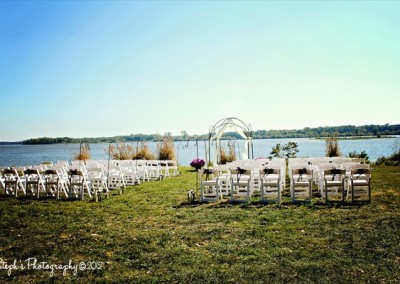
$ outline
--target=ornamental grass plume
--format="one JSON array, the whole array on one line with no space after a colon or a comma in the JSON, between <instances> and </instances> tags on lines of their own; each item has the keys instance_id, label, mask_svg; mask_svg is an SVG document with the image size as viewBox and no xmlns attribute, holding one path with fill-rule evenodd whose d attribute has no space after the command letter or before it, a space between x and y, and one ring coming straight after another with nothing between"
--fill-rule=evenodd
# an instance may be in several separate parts
<instances>
[{"instance_id":1,"label":"ornamental grass plume","mask_svg":"<svg viewBox=\"0 0 400 284\"><path fill-rule=\"evenodd\" d=\"M84 160L82 161L89 160L91 158L91 154L90 150L89 145L85 144L82 144L79 153L74 154L73 160Z\"/></svg>"},{"instance_id":2,"label":"ornamental grass plume","mask_svg":"<svg viewBox=\"0 0 400 284\"><path fill-rule=\"evenodd\" d=\"M141 142L141 146L138 149L133 156L133 159L138 160L154 160L155 158L155 156L151 151L149 147L146 142Z\"/></svg>"},{"instance_id":3,"label":"ornamental grass plume","mask_svg":"<svg viewBox=\"0 0 400 284\"><path fill-rule=\"evenodd\" d=\"M135 153L132 145L130 145L123 143L119 143L117 148L116 146L112 145L109 146L108 149L105 149L106 153L110 155L114 160L132 160Z\"/></svg>"},{"instance_id":4,"label":"ornamental grass plume","mask_svg":"<svg viewBox=\"0 0 400 284\"><path fill-rule=\"evenodd\" d=\"M164 140L157 145L158 155L158 159L161 160L175 160L175 152L174 141L172 137L170 136L166 136L162 139Z\"/></svg>"},{"instance_id":5,"label":"ornamental grass plume","mask_svg":"<svg viewBox=\"0 0 400 284\"><path fill-rule=\"evenodd\" d=\"M336 157L341 156L341 153L339 147L339 141L337 133L330 134L328 133L326 140L326 156L329 157Z\"/></svg>"},{"instance_id":6,"label":"ornamental grass plume","mask_svg":"<svg viewBox=\"0 0 400 284\"><path fill-rule=\"evenodd\" d=\"M225 150L224 147L221 146L220 149L220 164L225 164L229 162L235 161L236 160L236 156L234 146L233 144L229 144L228 147L228 154Z\"/></svg>"}]
</instances>

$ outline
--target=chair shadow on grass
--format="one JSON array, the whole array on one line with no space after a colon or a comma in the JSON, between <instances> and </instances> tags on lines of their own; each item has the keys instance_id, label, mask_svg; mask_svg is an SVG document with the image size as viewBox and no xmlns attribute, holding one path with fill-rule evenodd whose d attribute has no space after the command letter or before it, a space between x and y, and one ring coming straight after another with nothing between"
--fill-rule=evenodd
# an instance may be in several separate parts
<instances>
[{"instance_id":1,"label":"chair shadow on grass","mask_svg":"<svg viewBox=\"0 0 400 284\"><path fill-rule=\"evenodd\" d=\"M283 201L279 205L273 202L267 203L257 200L249 202L230 202L229 200L225 200L218 202L202 202L197 200L190 203L188 202L183 202L178 205L172 207L176 209L183 208L193 208L201 206L206 206L211 209L219 208L223 208L236 207L244 209L263 208L267 207L273 209L283 209L297 208L303 206L307 207L312 210L329 209L335 208L348 209L359 208L370 203L366 202L360 202L362 201L352 203L348 202L343 203L341 202L333 202L325 203L324 201L320 200L311 203L305 202L301 202Z\"/></svg>"}]
</instances>

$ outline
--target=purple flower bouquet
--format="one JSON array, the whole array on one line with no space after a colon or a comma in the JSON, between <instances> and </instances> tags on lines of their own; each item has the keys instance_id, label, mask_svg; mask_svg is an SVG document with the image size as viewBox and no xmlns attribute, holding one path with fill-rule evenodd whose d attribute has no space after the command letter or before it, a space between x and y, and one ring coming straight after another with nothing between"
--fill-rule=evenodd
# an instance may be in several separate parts
<instances>
[{"instance_id":1,"label":"purple flower bouquet","mask_svg":"<svg viewBox=\"0 0 400 284\"><path fill-rule=\"evenodd\" d=\"M194 167L196 170L196 171L200 169L205 165L205 161L202 159L193 159L190 164L190 166Z\"/></svg>"}]
</instances>

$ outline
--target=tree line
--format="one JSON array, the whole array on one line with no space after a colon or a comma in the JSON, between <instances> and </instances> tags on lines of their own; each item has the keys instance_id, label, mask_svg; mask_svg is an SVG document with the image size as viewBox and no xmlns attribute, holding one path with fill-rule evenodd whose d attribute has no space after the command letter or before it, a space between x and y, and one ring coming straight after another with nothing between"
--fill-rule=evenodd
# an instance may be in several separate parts
<instances>
[{"instance_id":1,"label":"tree line","mask_svg":"<svg viewBox=\"0 0 400 284\"><path fill-rule=\"evenodd\" d=\"M369 125L359 126L349 125L329 127L306 128L293 130L258 130L252 132L252 139L294 138L324 138L334 133L339 137L362 137L369 136L378 137L394 135L400 135L400 124L391 125L387 124L383 125ZM114 141L119 142L159 141L162 141L165 136L171 137L176 141L184 141L194 136L189 135L187 131L183 130L180 135L172 136L171 132L163 135L157 134L132 134L124 136L85 138L77 138L63 137L53 138L47 137L27 139L21 142L23 144L45 144L68 143L80 143L81 141L85 141L89 143L106 143ZM221 139L230 140L238 140L243 139L237 132L225 132ZM208 134L203 134L201 135L194 135L195 138L199 137L202 139L208 139Z\"/></svg>"}]
</instances>

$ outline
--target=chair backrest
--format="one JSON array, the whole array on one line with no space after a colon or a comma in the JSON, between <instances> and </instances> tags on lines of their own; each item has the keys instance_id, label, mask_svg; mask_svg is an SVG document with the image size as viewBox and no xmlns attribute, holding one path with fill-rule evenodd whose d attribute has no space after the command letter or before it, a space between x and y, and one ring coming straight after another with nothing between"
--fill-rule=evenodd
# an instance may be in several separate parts
<instances>
[{"instance_id":1,"label":"chair backrest","mask_svg":"<svg viewBox=\"0 0 400 284\"><path fill-rule=\"evenodd\" d=\"M24 171L24 175L28 176L31 175L38 175L39 177L39 170L37 169L27 169L25 170Z\"/></svg>"},{"instance_id":2,"label":"chair backrest","mask_svg":"<svg viewBox=\"0 0 400 284\"><path fill-rule=\"evenodd\" d=\"M292 176L296 175L305 176L309 176L313 177L312 176L313 171L309 169L305 168L298 168L296 169L292 169Z\"/></svg>"},{"instance_id":3,"label":"chair backrest","mask_svg":"<svg viewBox=\"0 0 400 284\"><path fill-rule=\"evenodd\" d=\"M251 170L249 169L239 168L235 168L237 169L232 169L231 172L231 174L249 175L251 174Z\"/></svg>"},{"instance_id":4,"label":"chair backrest","mask_svg":"<svg viewBox=\"0 0 400 284\"><path fill-rule=\"evenodd\" d=\"M338 169L332 168L334 169L325 169L324 172L324 177L328 176L332 178L333 179L335 179L336 175L339 179L344 178L345 178L346 170L344 169Z\"/></svg>"},{"instance_id":5,"label":"chair backrest","mask_svg":"<svg viewBox=\"0 0 400 284\"><path fill-rule=\"evenodd\" d=\"M44 173L44 178L46 183L48 184L49 182L54 183L54 182L57 183L60 181L60 176L56 169L47 169Z\"/></svg>"},{"instance_id":6,"label":"chair backrest","mask_svg":"<svg viewBox=\"0 0 400 284\"><path fill-rule=\"evenodd\" d=\"M370 164L353 164L350 169L352 170L355 169L370 169Z\"/></svg>"},{"instance_id":7,"label":"chair backrest","mask_svg":"<svg viewBox=\"0 0 400 284\"><path fill-rule=\"evenodd\" d=\"M43 173L46 175L58 175L58 172L54 169L48 169Z\"/></svg>"},{"instance_id":8,"label":"chair backrest","mask_svg":"<svg viewBox=\"0 0 400 284\"><path fill-rule=\"evenodd\" d=\"M371 172L372 172L370 168L352 168L351 171L351 178L360 179L367 179L371 177Z\"/></svg>"},{"instance_id":9,"label":"chair backrest","mask_svg":"<svg viewBox=\"0 0 400 284\"><path fill-rule=\"evenodd\" d=\"M260 170L260 171L263 175L274 174L279 174L280 170L279 168L269 168L267 167Z\"/></svg>"},{"instance_id":10,"label":"chair backrest","mask_svg":"<svg viewBox=\"0 0 400 284\"><path fill-rule=\"evenodd\" d=\"M13 179L19 178L19 176L17 172L14 168L5 168L7 169L3 169L2 174L5 178L10 179L10 178Z\"/></svg>"},{"instance_id":11,"label":"chair backrest","mask_svg":"<svg viewBox=\"0 0 400 284\"><path fill-rule=\"evenodd\" d=\"M280 169L278 168L264 168L260 170L260 176L263 178L267 178L268 176L275 175L280 175Z\"/></svg>"},{"instance_id":12,"label":"chair backrest","mask_svg":"<svg viewBox=\"0 0 400 284\"><path fill-rule=\"evenodd\" d=\"M211 176L212 177L214 178L214 177L218 176L218 169L211 168L201 169L198 171L199 177L203 180L209 180ZM203 179L204 174L205 176Z\"/></svg>"},{"instance_id":13,"label":"chair backrest","mask_svg":"<svg viewBox=\"0 0 400 284\"><path fill-rule=\"evenodd\" d=\"M71 177L74 176L83 176L83 174L81 170L75 169L71 169L68 171L68 175Z\"/></svg>"},{"instance_id":14,"label":"chair backrest","mask_svg":"<svg viewBox=\"0 0 400 284\"><path fill-rule=\"evenodd\" d=\"M351 158L352 162L358 162L362 164L365 164L365 158Z\"/></svg>"},{"instance_id":15,"label":"chair backrest","mask_svg":"<svg viewBox=\"0 0 400 284\"><path fill-rule=\"evenodd\" d=\"M232 180L240 181L241 177L244 176L248 178L251 177L252 173L252 170L248 169L244 169L239 167L235 169L232 169L231 172L231 176Z\"/></svg>"}]
</instances>

